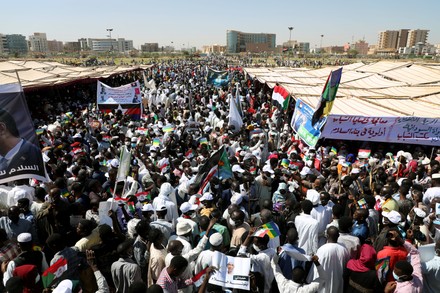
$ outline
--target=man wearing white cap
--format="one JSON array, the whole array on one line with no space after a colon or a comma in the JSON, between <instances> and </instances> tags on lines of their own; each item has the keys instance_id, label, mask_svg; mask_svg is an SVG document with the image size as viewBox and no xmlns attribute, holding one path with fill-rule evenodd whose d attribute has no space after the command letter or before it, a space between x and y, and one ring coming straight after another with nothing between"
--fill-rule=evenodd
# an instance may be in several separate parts
<instances>
[{"instance_id":1,"label":"man wearing white cap","mask_svg":"<svg viewBox=\"0 0 440 293\"><path fill-rule=\"evenodd\" d=\"M197 246L193 249L186 253L182 253L184 248L182 242L178 240L174 240L170 241L167 248L169 252L165 259L165 263L167 267L170 265L172 259L176 256L182 256L188 261L188 265L184 272L182 273L181 278L185 279L193 277L194 266L194 262L199 255L203 250L208 242L208 238L207 236L216 222L216 219L211 219L207 229L206 233L199 242ZM182 292L192 292L192 286L182 289Z\"/></svg>"},{"instance_id":2,"label":"man wearing white cap","mask_svg":"<svg viewBox=\"0 0 440 293\"><path fill-rule=\"evenodd\" d=\"M374 247L376 251L377 252L383 249L383 247L387 245L388 241L387 236L390 229L397 229L398 224L401 222L401 217L400 213L394 210L390 210L392 211L383 211L382 213L383 219L382 217L382 222L384 226L377 237L374 242Z\"/></svg>"},{"instance_id":3,"label":"man wearing white cap","mask_svg":"<svg viewBox=\"0 0 440 293\"><path fill-rule=\"evenodd\" d=\"M271 176L274 172L273 171L270 167L269 165L265 165L262 170L261 174L255 178L255 192L259 197L259 206L262 207L265 200L271 200L272 198L272 194L271 185L272 181Z\"/></svg>"},{"instance_id":4,"label":"man wearing white cap","mask_svg":"<svg viewBox=\"0 0 440 293\"><path fill-rule=\"evenodd\" d=\"M158 206L155 210L157 218L158 219L149 224L152 228L156 228L160 230L163 233L164 237L164 245L166 245L173 231L174 231L173 226L170 222L166 220L166 216L168 212L166 206L162 204Z\"/></svg>"},{"instance_id":5,"label":"man wearing white cap","mask_svg":"<svg viewBox=\"0 0 440 293\"><path fill-rule=\"evenodd\" d=\"M187 223L191 226L192 232L193 237L195 237L200 234L199 233L198 225L197 224L194 220L196 217L196 210L199 206L191 204L188 202L183 202L180 207L180 212L181 210L182 214L177 220L178 223L182 222L186 222Z\"/></svg>"},{"instance_id":6,"label":"man wearing white cap","mask_svg":"<svg viewBox=\"0 0 440 293\"><path fill-rule=\"evenodd\" d=\"M361 195L364 194L364 187L362 182L359 178L360 173L360 169L358 168L353 168L350 172L350 176L352 177L353 181L352 186L351 184L350 189L355 191L357 195Z\"/></svg>"},{"instance_id":7,"label":"man wearing white cap","mask_svg":"<svg viewBox=\"0 0 440 293\"><path fill-rule=\"evenodd\" d=\"M429 206L432 200L437 197L440 197L440 173L435 173L431 175L432 181L432 187L428 188L425 193L423 197L423 202L424 204Z\"/></svg>"},{"instance_id":8,"label":"man wearing white cap","mask_svg":"<svg viewBox=\"0 0 440 293\"><path fill-rule=\"evenodd\" d=\"M17 240L18 243L22 252L21 254L17 256L14 260L8 263L6 271L3 276L3 282L5 286L6 283L13 275L15 268L24 265L28 264L35 265L38 269L39 274L42 274L48 267L48 265L44 253L41 251L34 251L33 246L32 235L29 233L22 233L18 235Z\"/></svg>"},{"instance_id":9,"label":"man wearing white cap","mask_svg":"<svg viewBox=\"0 0 440 293\"><path fill-rule=\"evenodd\" d=\"M143 205L141 210L143 218L149 222L152 222L152 217L154 214L154 209L152 205L153 204L148 203Z\"/></svg>"},{"instance_id":10,"label":"man wearing white cap","mask_svg":"<svg viewBox=\"0 0 440 293\"><path fill-rule=\"evenodd\" d=\"M205 216L209 217L212 211L216 209L216 208L214 205L214 200L213 195L209 192L207 192L203 194L204 195L200 198L200 202L201 202L203 206L200 211L199 213L201 216Z\"/></svg>"},{"instance_id":11,"label":"man wearing white cap","mask_svg":"<svg viewBox=\"0 0 440 293\"><path fill-rule=\"evenodd\" d=\"M220 251L220 253L223 246L223 238L221 234L217 232L216 232L209 237L210 248L211 249L202 251L198 257L195 263L195 274L197 274L203 269L212 265L212 259L215 251Z\"/></svg>"},{"instance_id":12,"label":"man wearing white cap","mask_svg":"<svg viewBox=\"0 0 440 293\"><path fill-rule=\"evenodd\" d=\"M318 235L319 239L318 248L326 243L325 233L327 225L332 221L332 211L331 207L321 205L321 194L314 189L309 189L306 194L306 198L312 202L313 208L310 214L314 219L318 221ZM327 204L330 197L329 193L324 192L323 198L327 198Z\"/></svg>"},{"instance_id":13,"label":"man wearing white cap","mask_svg":"<svg viewBox=\"0 0 440 293\"><path fill-rule=\"evenodd\" d=\"M183 221L177 223L176 230L176 235L169 237L168 243L171 241L176 240L180 241L183 245L184 247L182 253L183 254L185 254L189 252L192 248L192 246L190 242L191 240L192 230L192 226L187 222Z\"/></svg>"}]
</instances>

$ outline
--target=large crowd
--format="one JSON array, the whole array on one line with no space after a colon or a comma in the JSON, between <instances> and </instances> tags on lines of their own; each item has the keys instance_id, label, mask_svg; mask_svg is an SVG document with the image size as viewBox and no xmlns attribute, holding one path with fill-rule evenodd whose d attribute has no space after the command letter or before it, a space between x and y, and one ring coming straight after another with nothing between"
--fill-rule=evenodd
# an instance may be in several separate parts
<instances>
[{"instance_id":1,"label":"large crowd","mask_svg":"<svg viewBox=\"0 0 440 293\"><path fill-rule=\"evenodd\" d=\"M191 292L440 292L440 150L419 146L325 140L315 148L306 146L290 128L289 113L284 113L272 102L270 89L249 77L239 68L229 69L229 84L218 88L206 83L207 66L219 70L228 70L228 60L219 58L195 61L175 60L155 64L144 72L147 81L154 80L156 87L143 87L143 115L138 122L119 110L101 114L96 106L96 84L79 84L48 91L27 92L29 108L36 127L44 130L37 135L50 181L19 180L0 187L0 194L8 199L0 221L0 257L3 289L9 292ZM210 283L209 278L218 268L211 263L215 252L251 259L249 291L221 287ZM231 167L230 176L222 177L218 171L203 186L197 175L212 154L223 147ZM229 103L236 101L240 104L243 125L239 130L229 123ZM107 85L118 86L142 78L142 74L132 73L103 80ZM131 154L129 174L121 180L118 170L122 166L121 147L125 147ZM421 246L434 243L432 258L421 262ZM62 263L48 284L43 284L48 268ZM256 233L268 224L275 225L280 234ZM205 274L204 282L196 282L194 276Z\"/></svg>"}]
</instances>

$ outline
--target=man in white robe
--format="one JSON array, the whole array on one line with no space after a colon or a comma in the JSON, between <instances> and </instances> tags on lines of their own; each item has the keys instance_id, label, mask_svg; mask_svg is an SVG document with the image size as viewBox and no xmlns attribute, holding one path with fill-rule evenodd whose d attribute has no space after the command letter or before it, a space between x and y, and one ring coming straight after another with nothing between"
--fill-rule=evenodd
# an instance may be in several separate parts
<instances>
[{"instance_id":1,"label":"man in white robe","mask_svg":"<svg viewBox=\"0 0 440 293\"><path fill-rule=\"evenodd\" d=\"M301 204L302 210L303 212L295 218L295 225L297 229L298 233L298 246L304 250L307 255L316 254L318 247L318 227L319 223L310 214L313 208L312 202L308 200L304 200Z\"/></svg>"},{"instance_id":2,"label":"man in white robe","mask_svg":"<svg viewBox=\"0 0 440 293\"><path fill-rule=\"evenodd\" d=\"M166 182L161 185L159 194L153 201L153 206L155 210L161 205L165 206L167 210L167 213L165 219L171 223L174 229L178 217L178 213L176 204L170 198L170 196L174 194L174 189L171 185L170 183Z\"/></svg>"},{"instance_id":3,"label":"man in white robe","mask_svg":"<svg viewBox=\"0 0 440 293\"><path fill-rule=\"evenodd\" d=\"M322 267L321 275L319 276L324 282L323 287L320 288L319 292L322 293L343 292L344 286L343 275L344 269L349 259L349 252L344 246L338 243L339 232L336 227L331 226L327 230L328 242L319 248L316 254L318 257ZM316 268L314 271L316 277L318 274Z\"/></svg>"}]
</instances>

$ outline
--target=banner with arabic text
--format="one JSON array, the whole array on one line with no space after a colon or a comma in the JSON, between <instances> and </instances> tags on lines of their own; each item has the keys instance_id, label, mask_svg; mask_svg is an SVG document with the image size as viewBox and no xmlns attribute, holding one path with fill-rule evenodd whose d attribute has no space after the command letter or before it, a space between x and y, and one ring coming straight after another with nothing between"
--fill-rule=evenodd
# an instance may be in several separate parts
<instances>
[{"instance_id":1,"label":"banner with arabic text","mask_svg":"<svg viewBox=\"0 0 440 293\"><path fill-rule=\"evenodd\" d=\"M440 146L440 118L404 117L371 117L344 115L330 115L325 126L322 131L321 137L334 139L385 142L397 143L416 144L436 146Z\"/></svg>"},{"instance_id":2,"label":"banner with arabic text","mask_svg":"<svg viewBox=\"0 0 440 293\"><path fill-rule=\"evenodd\" d=\"M97 104L140 104L142 99L141 94L139 81L117 87L111 87L99 81L97 83Z\"/></svg>"}]
</instances>

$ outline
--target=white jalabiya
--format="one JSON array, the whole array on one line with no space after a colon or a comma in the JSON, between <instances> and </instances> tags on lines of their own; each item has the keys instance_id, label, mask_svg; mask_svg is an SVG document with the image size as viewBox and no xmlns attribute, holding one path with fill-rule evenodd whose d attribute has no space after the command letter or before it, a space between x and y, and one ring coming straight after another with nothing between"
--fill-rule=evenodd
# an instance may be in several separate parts
<instances>
[{"instance_id":1,"label":"white jalabiya","mask_svg":"<svg viewBox=\"0 0 440 293\"><path fill-rule=\"evenodd\" d=\"M349 259L349 253L347 249L342 245L338 243L328 243L321 246L318 250L316 254L322 267L322 270L320 278L324 282L323 286L319 288L319 293L343 292L344 283L343 278L343 272ZM318 274L316 267L314 268L315 280Z\"/></svg>"},{"instance_id":2,"label":"white jalabiya","mask_svg":"<svg viewBox=\"0 0 440 293\"><path fill-rule=\"evenodd\" d=\"M295 218L295 225L297 229L298 233L298 246L303 249L304 249L307 255L315 254L318 249L318 227L319 223L312 216L307 214L302 213Z\"/></svg>"}]
</instances>

